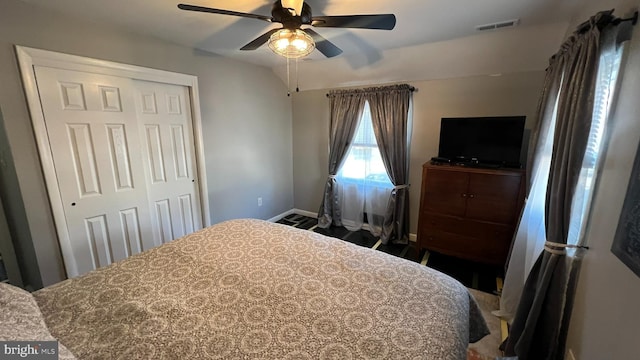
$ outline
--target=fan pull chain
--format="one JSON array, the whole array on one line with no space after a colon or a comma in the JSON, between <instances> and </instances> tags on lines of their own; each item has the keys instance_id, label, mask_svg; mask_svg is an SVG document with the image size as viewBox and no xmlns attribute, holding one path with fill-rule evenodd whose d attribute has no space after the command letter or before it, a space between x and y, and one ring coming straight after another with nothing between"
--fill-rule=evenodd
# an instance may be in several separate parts
<instances>
[{"instance_id":1,"label":"fan pull chain","mask_svg":"<svg viewBox=\"0 0 640 360\"><path fill-rule=\"evenodd\" d=\"M288 57L286 58L287 68L287 96L290 96L290 67L289 65L290 61Z\"/></svg>"},{"instance_id":2,"label":"fan pull chain","mask_svg":"<svg viewBox=\"0 0 640 360\"><path fill-rule=\"evenodd\" d=\"M296 58L295 63L296 81L296 92L299 92L299 80L298 63L298 58Z\"/></svg>"}]
</instances>

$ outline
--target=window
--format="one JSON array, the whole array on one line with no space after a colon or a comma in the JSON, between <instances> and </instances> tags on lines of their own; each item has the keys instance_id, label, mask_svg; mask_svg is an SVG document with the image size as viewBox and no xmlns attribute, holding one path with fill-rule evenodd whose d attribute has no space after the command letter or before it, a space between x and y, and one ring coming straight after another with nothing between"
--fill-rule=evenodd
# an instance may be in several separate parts
<instances>
[{"instance_id":1,"label":"window","mask_svg":"<svg viewBox=\"0 0 640 360\"><path fill-rule=\"evenodd\" d=\"M618 75L621 63L623 47L612 45L603 49L600 57L594 97L594 104L592 122L584 158L572 204L568 244L578 244L582 242L581 238L584 234L589 207L593 196L599 161L602 157L605 148L604 144L605 132L611 106L613 102Z\"/></svg>"},{"instance_id":2,"label":"window","mask_svg":"<svg viewBox=\"0 0 640 360\"><path fill-rule=\"evenodd\" d=\"M584 157L581 164L578 182L572 197L567 244L572 245L584 245L585 229L588 222L590 208L601 162L607 147L606 132L609 115L614 100L617 80L625 44L616 44L617 31L604 32L601 43L596 82L593 97L593 112ZM555 97L553 110L543 109L543 121L550 121L551 125L547 133L539 134L542 147L537 168L532 172L532 185L514 241L501 299L500 315L512 320L518 308L525 283L534 264L539 257L546 241L545 218L546 197L551 159L553 150L554 133L560 94L548 94ZM560 91L566 91L567 72L565 67L562 78L559 85L549 87ZM575 254L575 249L568 248L566 254L571 257Z\"/></svg>"},{"instance_id":3,"label":"window","mask_svg":"<svg viewBox=\"0 0 640 360\"><path fill-rule=\"evenodd\" d=\"M375 137L368 103L366 103L353 140L350 146L344 163L337 173L336 180L341 207L341 222L347 230L354 231L362 228L365 218L371 233L376 236L380 235L385 214L393 185L388 177Z\"/></svg>"},{"instance_id":4,"label":"window","mask_svg":"<svg viewBox=\"0 0 640 360\"><path fill-rule=\"evenodd\" d=\"M349 149L344 163L336 176L346 182L356 182L365 183L369 186L392 188L393 186L388 176L382 160L375 136L368 103L366 103L352 143Z\"/></svg>"}]
</instances>

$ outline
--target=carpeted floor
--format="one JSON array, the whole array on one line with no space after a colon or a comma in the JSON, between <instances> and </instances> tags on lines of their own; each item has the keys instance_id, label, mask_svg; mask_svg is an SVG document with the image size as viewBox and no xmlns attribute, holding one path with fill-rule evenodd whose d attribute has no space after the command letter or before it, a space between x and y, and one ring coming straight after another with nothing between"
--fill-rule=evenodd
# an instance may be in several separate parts
<instances>
[{"instance_id":1,"label":"carpeted floor","mask_svg":"<svg viewBox=\"0 0 640 360\"><path fill-rule=\"evenodd\" d=\"M499 348L501 342L500 327L500 319L497 317L491 314L491 312L499 308L499 300L498 296L472 289L469 289L470 293L474 296L480 308L491 333L490 335L485 337L476 343L470 344L468 350L469 353L468 360L493 359L502 356L502 354Z\"/></svg>"},{"instance_id":2,"label":"carpeted floor","mask_svg":"<svg viewBox=\"0 0 640 360\"><path fill-rule=\"evenodd\" d=\"M429 253L426 265L449 275L467 286L472 294L476 298L492 334L469 346L468 360L492 360L502 355L498 348L501 342L500 327L500 320L490 312L498 309L499 299L497 295L497 278L503 278L502 269L463 260L436 253ZM297 214L291 214L277 221L279 223L284 224L338 238L358 245L367 247L416 262L423 261L425 257L423 253L417 255L414 245L396 245L392 244L382 245L375 236L365 230L352 232L342 227L332 227L325 229L317 227L317 219Z\"/></svg>"}]
</instances>

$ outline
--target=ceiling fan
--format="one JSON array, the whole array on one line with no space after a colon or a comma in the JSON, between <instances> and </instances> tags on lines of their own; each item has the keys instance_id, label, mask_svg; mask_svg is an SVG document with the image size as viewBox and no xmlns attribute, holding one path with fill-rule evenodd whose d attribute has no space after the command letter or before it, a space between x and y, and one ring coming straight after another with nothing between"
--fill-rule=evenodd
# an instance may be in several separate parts
<instances>
[{"instance_id":1,"label":"ceiling fan","mask_svg":"<svg viewBox=\"0 0 640 360\"><path fill-rule=\"evenodd\" d=\"M282 23L282 28L269 30L244 46L239 50L255 50L269 41L269 47L275 52L283 56L293 58L305 56L312 51L314 46L324 55L329 58L341 54L342 50L310 28L302 28L303 25L316 27L351 28L391 30L395 27L396 19L394 14L352 15L330 16L312 16L311 7L303 0L276 0L272 7L271 16L267 16L199 6L184 4L179 4L178 8L184 10L251 18L273 23ZM279 49L281 44L285 44L283 48ZM303 48L304 41L307 47Z\"/></svg>"}]
</instances>

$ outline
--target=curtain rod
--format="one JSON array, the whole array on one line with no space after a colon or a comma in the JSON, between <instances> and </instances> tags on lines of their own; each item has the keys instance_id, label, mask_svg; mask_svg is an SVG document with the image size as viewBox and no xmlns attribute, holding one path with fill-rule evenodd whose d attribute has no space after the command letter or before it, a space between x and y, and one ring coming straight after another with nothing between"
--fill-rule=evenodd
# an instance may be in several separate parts
<instances>
[{"instance_id":1,"label":"curtain rod","mask_svg":"<svg viewBox=\"0 0 640 360\"><path fill-rule=\"evenodd\" d=\"M619 18L614 21L615 24L622 22L631 21L632 25L636 25L638 21L639 12L637 11L636 10L632 16L633 17L621 19Z\"/></svg>"},{"instance_id":2,"label":"curtain rod","mask_svg":"<svg viewBox=\"0 0 640 360\"><path fill-rule=\"evenodd\" d=\"M409 86L409 91L414 92L418 90L418 89L412 86ZM326 97L329 97L330 94L328 93L324 95L326 95ZM373 91L369 91L372 92L376 90L371 90Z\"/></svg>"},{"instance_id":3,"label":"curtain rod","mask_svg":"<svg viewBox=\"0 0 640 360\"><path fill-rule=\"evenodd\" d=\"M602 18L595 25L599 27L609 25L607 24L612 24L616 26L623 22L630 21L632 25L636 25L638 20L638 11L636 10L632 16L628 18L618 18L613 15L614 9L611 10L603 11L596 14L594 17L602 14ZM579 25L576 29L576 33L583 33L587 31L591 28L591 20L587 20Z\"/></svg>"}]
</instances>

